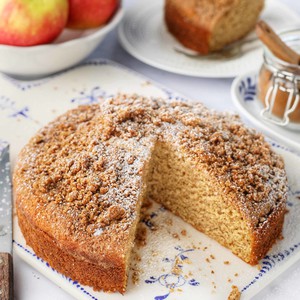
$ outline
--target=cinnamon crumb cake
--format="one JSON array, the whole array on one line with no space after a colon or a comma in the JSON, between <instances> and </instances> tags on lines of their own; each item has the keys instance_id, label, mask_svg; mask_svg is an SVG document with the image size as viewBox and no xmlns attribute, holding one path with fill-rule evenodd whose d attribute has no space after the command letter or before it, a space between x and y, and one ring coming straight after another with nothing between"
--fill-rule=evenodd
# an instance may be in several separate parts
<instances>
[{"instance_id":1,"label":"cinnamon crumb cake","mask_svg":"<svg viewBox=\"0 0 300 300\"><path fill-rule=\"evenodd\" d=\"M185 0L165 0L164 14L165 22L170 33L182 44L186 47L196 51L202 54L206 54L220 50L230 44L244 37L252 30L253 30L259 15L263 8L265 0Z\"/></svg>"},{"instance_id":2,"label":"cinnamon crumb cake","mask_svg":"<svg viewBox=\"0 0 300 300\"><path fill-rule=\"evenodd\" d=\"M188 104L180 102L165 102L159 99L148 99L143 97L122 95L95 105L81 106L67 112L40 130L21 151L14 174L14 186L19 224L27 243L56 270L83 284L91 286L96 290L125 292L129 259L134 240L142 199L152 198L193 226L217 241L249 264L257 264L281 234L284 218L287 193L287 181L282 158L274 153L261 135L244 127L237 117L211 112L200 104Z\"/></svg>"}]
</instances>

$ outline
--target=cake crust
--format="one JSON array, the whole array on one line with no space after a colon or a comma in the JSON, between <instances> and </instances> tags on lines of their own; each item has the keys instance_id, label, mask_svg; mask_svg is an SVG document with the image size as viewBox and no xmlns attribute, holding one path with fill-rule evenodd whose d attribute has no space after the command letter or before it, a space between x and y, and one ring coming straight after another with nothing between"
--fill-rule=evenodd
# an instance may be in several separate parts
<instances>
[{"instance_id":1,"label":"cake crust","mask_svg":"<svg viewBox=\"0 0 300 300\"><path fill-rule=\"evenodd\" d=\"M20 210L18 213L18 222L23 234L26 238L27 244L33 248L36 255L47 261L55 270L84 285L92 286L96 290L102 290L108 292L116 292L125 293L127 278L127 274L123 271L127 268L122 262L118 261L118 257L112 258L110 260L111 267L103 267L94 263L87 259L75 257L77 249L70 251L65 247L58 246L57 242L48 234L37 228L33 227L35 223L30 222L27 216L23 215Z\"/></svg>"}]
</instances>

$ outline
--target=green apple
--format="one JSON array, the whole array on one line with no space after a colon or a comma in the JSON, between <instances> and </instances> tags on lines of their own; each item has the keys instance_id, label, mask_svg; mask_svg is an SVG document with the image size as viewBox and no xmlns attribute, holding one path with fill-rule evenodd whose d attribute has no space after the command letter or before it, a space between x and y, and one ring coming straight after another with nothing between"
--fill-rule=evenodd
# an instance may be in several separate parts
<instances>
[{"instance_id":1,"label":"green apple","mask_svg":"<svg viewBox=\"0 0 300 300\"><path fill-rule=\"evenodd\" d=\"M113 15L116 11L119 6L119 0L69 0L69 17L67 27L77 29L86 29L91 28L98 27L108 22Z\"/></svg>"},{"instance_id":2,"label":"green apple","mask_svg":"<svg viewBox=\"0 0 300 300\"><path fill-rule=\"evenodd\" d=\"M19 46L30 46L48 43L54 40L61 32L65 27L68 17L68 0L0 0L0 44Z\"/></svg>"}]
</instances>

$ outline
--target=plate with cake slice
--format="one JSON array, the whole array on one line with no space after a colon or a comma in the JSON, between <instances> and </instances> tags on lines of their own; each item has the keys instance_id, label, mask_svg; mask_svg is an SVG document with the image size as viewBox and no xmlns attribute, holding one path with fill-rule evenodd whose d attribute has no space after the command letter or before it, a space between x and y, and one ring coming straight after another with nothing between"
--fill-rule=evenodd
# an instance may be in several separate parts
<instances>
[{"instance_id":1,"label":"plate with cake slice","mask_svg":"<svg viewBox=\"0 0 300 300\"><path fill-rule=\"evenodd\" d=\"M147 64L167 71L190 76L218 78L234 77L259 68L262 62L262 48L253 31L256 20L259 16L270 24L276 31L299 24L299 17L285 5L275 0L261 0L249 1L245 0L233 1L199 1L198 5L196 1L161 0L147 1L143 0L128 10L119 28L119 38L122 45L130 54Z\"/></svg>"},{"instance_id":2,"label":"plate with cake slice","mask_svg":"<svg viewBox=\"0 0 300 300\"><path fill-rule=\"evenodd\" d=\"M15 81L1 74L0 113L1 117L0 138L10 143L12 163L14 167L15 214L14 223L14 251L24 260L77 299L120 299L120 291L125 299L225 299L230 295L231 299L250 299L300 258L300 233L296 229L300 221L300 184L298 170L294 168L300 158L288 149L275 143L266 141L261 134L245 127L235 115L211 112L201 104L187 101L184 97L124 67L106 60L92 60L71 70L37 81L29 82Z\"/></svg>"}]
</instances>

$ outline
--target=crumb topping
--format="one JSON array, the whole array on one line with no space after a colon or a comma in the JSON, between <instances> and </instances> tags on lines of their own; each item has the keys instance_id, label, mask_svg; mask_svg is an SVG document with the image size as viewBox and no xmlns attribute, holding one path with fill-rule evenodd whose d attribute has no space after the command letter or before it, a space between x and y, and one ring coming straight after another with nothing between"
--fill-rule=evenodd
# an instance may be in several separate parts
<instances>
[{"instance_id":1,"label":"crumb topping","mask_svg":"<svg viewBox=\"0 0 300 300\"><path fill-rule=\"evenodd\" d=\"M173 143L188 153L192 160L204 168L216 179L222 190L239 209L252 227L264 226L270 214L278 212L285 208L285 201L287 193L287 181L282 158L274 153L261 135L245 127L236 116L211 112L201 104L190 104L178 102L168 102L158 99L149 99L135 95L131 96L121 95L97 105L81 106L64 114L38 132L21 152L16 173L20 179L17 188L35 196L34 201L23 205L36 212L36 222L48 221L57 235L70 236L77 241L84 241L87 236L102 241L113 240L120 244L126 241L130 227L138 216L136 209L137 202L142 190L144 167L151 156L151 152L157 140ZM180 234L187 235L184 229ZM57 223L62 225L58 230Z\"/></svg>"}]
</instances>

